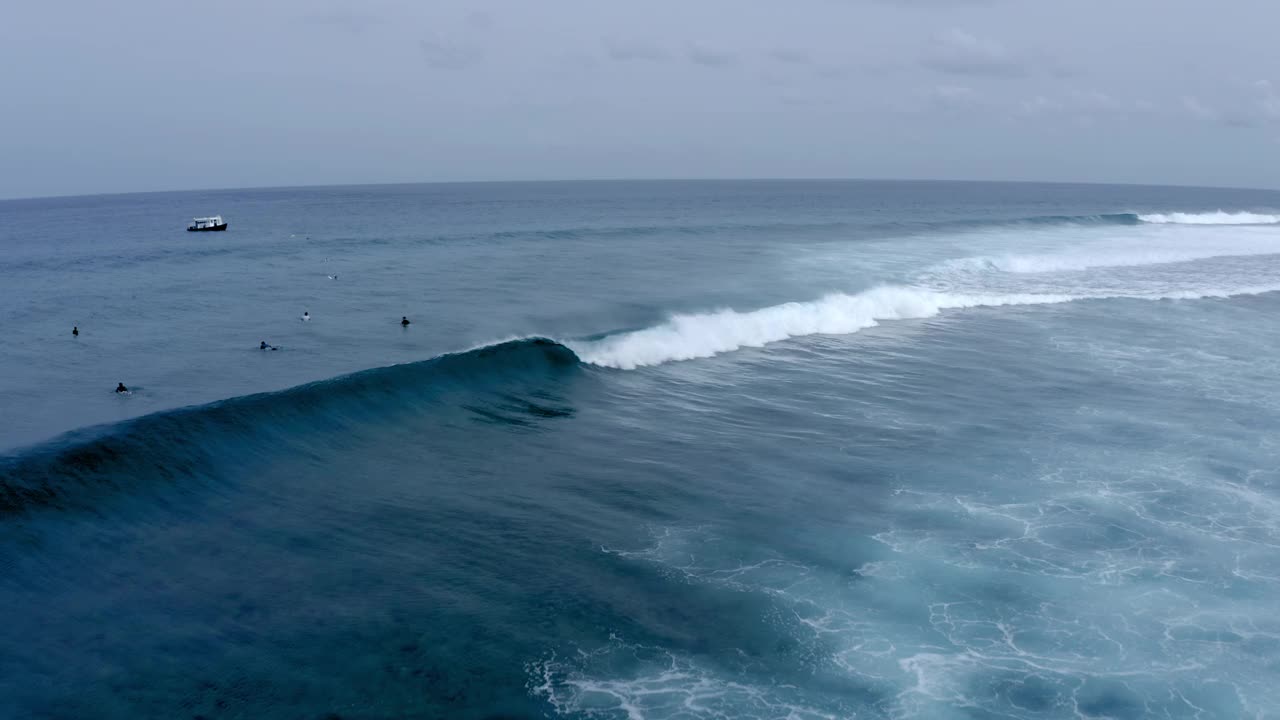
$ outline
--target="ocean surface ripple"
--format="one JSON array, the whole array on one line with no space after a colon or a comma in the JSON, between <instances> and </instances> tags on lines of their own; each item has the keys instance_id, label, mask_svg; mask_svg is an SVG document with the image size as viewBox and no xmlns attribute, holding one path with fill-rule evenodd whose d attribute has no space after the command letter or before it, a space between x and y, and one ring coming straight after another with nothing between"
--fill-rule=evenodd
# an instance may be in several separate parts
<instances>
[{"instance_id":1,"label":"ocean surface ripple","mask_svg":"<svg viewBox=\"0 0 1280 720\"><path fill-rule=\"evenodd\" d=\"M1062 185L813 181L475 184L170 193L0 202L0 326L6 329L0 386L0 718L192 718L1272 718L1280 715L1280 391L1280 194L1260 191ZM185 234L185 218L218 212L231 224L214 238ZM107 214L117 221L89 231L81 219Z\"/></svg>"}]
</instances>

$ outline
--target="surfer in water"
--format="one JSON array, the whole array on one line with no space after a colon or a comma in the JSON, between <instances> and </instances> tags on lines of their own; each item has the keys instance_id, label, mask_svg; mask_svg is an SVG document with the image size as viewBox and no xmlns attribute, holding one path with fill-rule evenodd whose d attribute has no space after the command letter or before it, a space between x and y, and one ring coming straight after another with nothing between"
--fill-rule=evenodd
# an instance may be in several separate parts
<instances>
[{"instance_id":1,"label":"surfer in water","mask_svg":"<svg viewBox=\"0 0 1280 720\"><path fill-rule=\"evenodd\" d=\"M115 390L116 393L128 393L129 391L127 387L121 382L120 382Z\"/></svg>"},{"instance_id":2,"label":"surfer in water","mask_svg":"<svg viewBox=\"0 0 1280 720\"><path fill-rule=\"evenodd\" d=\"M268 344L264 340L260 342L259 349L264 351L266 350L270 350L274 351L279 349Z\"/></svg>"},{"instance_id":3,"label":"surfer in water","mask_svg":"<svg viewBox=\"0 0 1280 720\"><path fill-rule=\"evenodd\" d=\"M78 337L79 333L78 328L78 326L73 326L73 333L72 331L73 336Z\"/></svg>"},{"instance_id":4,"label":"surfer in water","mask_svg":"<svg viewBox=\"0 0 1280 720\"><path fill-rule=\"evenodd\" d=\"M308 311L304 311L304 314L303 314L301 319L304 321L308 321L312 318L311 317Z\"/></svg>"},{"instance_id":5,"label":"surfer in water","mask_svg":"<svg viewBox=\"0 0 1280 720\"><path fill-rule=\"evenodd\" d=\"M407 316L402 316L402 319L400 323L402 327L406 327L410 325L411 324L409 320L408 321Z\"/></svg>"}]
</instances>

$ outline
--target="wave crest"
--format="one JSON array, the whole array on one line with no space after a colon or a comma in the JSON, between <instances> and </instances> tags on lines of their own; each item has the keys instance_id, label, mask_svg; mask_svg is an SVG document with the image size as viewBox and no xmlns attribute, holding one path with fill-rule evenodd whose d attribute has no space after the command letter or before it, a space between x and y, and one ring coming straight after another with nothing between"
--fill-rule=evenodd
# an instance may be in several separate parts
<instances>
[{"instance_id":1,"label":"wave crest","mask_svg":"<svg viewBox=\"0 0 1280 720\"><path fill-rule=\"evenodd\" d=\"M628 370L670 362L710 357L748 347L758 347L796 337L824 334L849 334L878 325L882 321L932 318L945 310L982 307L1052 304L1088 299L1124 298L1154 300L1165 299L1190 299L1255 294L1280 290L1280 286L1178 291L1158 294L1085 294L1077 295L1041 293L1001 294L956 294L909 286L883 286L855 294L834 293L816 301L787 303L746 312L725 309L710 313L676 315L662 325L588 341L567 343L582 361L599 366Z\"/></svg>"},{"instance_id":2,"label":"wave crest","mask_svg":"<svg viewBox=\"0 0 1280 720\"><path fill-rule=\"evenodd\" d=\"M676 315L663 325L583 343L570 343L570 347L586 362L601 366L628 369L674 361L709 357L746 347L757 347L794 337L821 334L847 334L878 325L880 321L927 318L947 309L971 307L1064 302L1075 298L1065 295L957 295L904 286L883 286L853 295L838 293L810 302L793 302L747 312L726 309L711 313Z\"/></svg>"},{"instance_id":3,"label":"wave crest","mask_svg":"<svg viewBox=\"0 0 1280 720\"><path fill-rule=\"evenodd\" d=\"M1219 210L1214 212L1198 213L1189 213L1179 212L1142 214L1136 215L1141 222L1153 224L1227 225L1257 225L1276 224L1280 223L1280 215L1245 212L1228 212Z\"/></svg>"}]
</instances>

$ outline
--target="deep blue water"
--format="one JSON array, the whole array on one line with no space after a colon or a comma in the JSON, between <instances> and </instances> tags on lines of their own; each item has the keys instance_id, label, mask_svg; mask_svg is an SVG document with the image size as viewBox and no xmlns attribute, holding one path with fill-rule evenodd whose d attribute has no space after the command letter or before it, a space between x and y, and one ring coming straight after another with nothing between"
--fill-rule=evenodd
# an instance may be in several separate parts
<instances>
[{"instance_id":1,"label":"deep blue water","mask_svg":"<svg viewBox=\"0 0 1280 720\"><path fill-rule=\"evenodd\" d=\"M0 201L0 718L1266 718L1280 715L1280 250L1280 194L1258 191L1025 184L840 182L643 182L391 186L177 193ZM189 217L219 212L231 223L227 233L184 233Z\"/></svg>"}]
</instances>

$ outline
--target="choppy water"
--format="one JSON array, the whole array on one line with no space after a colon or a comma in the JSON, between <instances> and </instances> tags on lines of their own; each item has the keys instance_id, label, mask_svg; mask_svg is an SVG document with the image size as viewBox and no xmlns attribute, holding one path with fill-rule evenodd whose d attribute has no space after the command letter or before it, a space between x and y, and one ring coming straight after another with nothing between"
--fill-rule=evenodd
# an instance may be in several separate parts
<instances>
[{"instance_id":1,"label":"choppy water","mask_svg":"<svg viewBox=\"0 0 1280 720\"><path fill-rule=\"evenodd\" d=\"M1280 716L1280 361L1280 195L1265 192L1126 187L925 183L710 182L418 186L186 193L0 202L0 718L592 717L597 718L1263 718ZM185 234L186 218L216 212L229 220L227 234Z\"/></svg>"}]
</instances>

